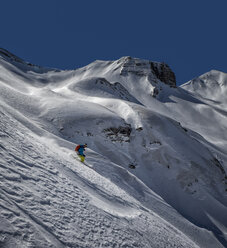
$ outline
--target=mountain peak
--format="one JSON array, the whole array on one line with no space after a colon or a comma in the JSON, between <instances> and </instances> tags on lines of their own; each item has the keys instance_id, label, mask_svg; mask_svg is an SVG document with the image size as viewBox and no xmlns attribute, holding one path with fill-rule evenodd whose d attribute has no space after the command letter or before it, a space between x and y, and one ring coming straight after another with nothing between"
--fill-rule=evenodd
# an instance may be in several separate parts
<instances>
[{"instance_id":1,"label":"mountain peak","mask_svg":"<svg viewBox=\"0 0 227 248\"><path fill-rule=\"evenodd\" d=\"M211 70L193 79L182 85L182 87L188 86L191 85L196 88L201 87L201 88L225 86L227 86L227 73L225 73L221 71L215 70Z\"/></svg>"},{"instance_id":2,"label":"mountain peak","mask_svg":"<svg viewBox=\"0 0 227 248\"><path fill-rule=\"evenodd\" d=\"M133 58L129 56L125 57L123 57L118 60L118 63L121 63L122 66L121 71L121 75L126 76L130 73L134 74L138 76L148 76L154 75L161 81L166 84L171 86L172 87L176 87L176 78L174 73L166 63L162 62L154 62L137 58Z\"/></svg>"},{"instance_id":3,"label":"mountain peak","mask_svg":"<svg viewBox=\"0 0 227 248\"><path fill-rule=\"evenodd\" d=\"M191 80L183 85L181 87L190 92L194 94L198 95L204 99L206 99L217 102L221 103L225 103L227 102L226 98L227 90L227 74L223 72L215 70L212 70L200 76Z\"/></svg>"},{"instance_id":4,"label":"mountain peak","mask_svg":"<svg viewBox=\"0 0 227 248\"><path fill-rule=\"evenodd\" d=\"M200 76L199 78L205 82L215 83L221 86L223 86L223 85L227 86L227 73L221 72L223 71L214 70L212 70Z\"/></svg>"}]
</instances>

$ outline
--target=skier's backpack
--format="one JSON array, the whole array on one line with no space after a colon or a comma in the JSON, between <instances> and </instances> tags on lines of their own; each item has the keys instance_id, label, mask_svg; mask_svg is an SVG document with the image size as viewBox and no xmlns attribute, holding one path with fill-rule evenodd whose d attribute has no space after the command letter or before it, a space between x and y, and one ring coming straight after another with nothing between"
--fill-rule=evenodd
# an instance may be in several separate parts
<instances>
[{"instance_id":1,"label":"skier's backpack","mask_svg":"<svg viewBox=\"0 0 227 248\"><path fill-rule=\"evenodd\" d=\"M75 150L77 153L80 147L80 145L78 145L75 149Z\"/></svg>"}]
</instances>

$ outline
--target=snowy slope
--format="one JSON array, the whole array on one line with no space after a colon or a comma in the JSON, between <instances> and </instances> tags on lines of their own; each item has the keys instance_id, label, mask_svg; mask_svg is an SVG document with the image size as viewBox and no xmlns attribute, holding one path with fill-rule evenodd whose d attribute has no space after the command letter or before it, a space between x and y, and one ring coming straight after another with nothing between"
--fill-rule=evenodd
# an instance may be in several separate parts
<instances>
[{"instance_id":1,"label":"snowy slope","mask_svg":"<svg viewBox=\"0 0 227 248\"><path fill-rule=\"evenodd\" d=\"M197 106L193 106L193 113L198 112L204 116L200 122L198 119L195 130L201 134L209 141L226 152L227 138L226 130L227 126L227 97L226 99L227 91L227 74L222 72L216 71L213 70L203 75L198 78L192 80L182 86L182 88L191 94L195 95L195 97L201 102Z\"/></svg>"},{"instance_id":2,"label":"snowy slope","mask_svg":"<svg viewBox=\"0 0 227 248\"><path fill-rule=\"evenodd\" d=\"M174 75L166 64L124 57L116 61L96 61L86 67L71 71L62 71L34 66L25 62L1 48L0 53L0 134L1 138L0 187L0 243L1 247L226 247L227 232L226 165L227 158L226 140L225 87L225 75L217 72L210 79L220 83L221 90L210 82L208 73L205 81L205 93L196 84L195 80L176 89ZM88 142L86 162L87 166L82 165L75 157L73 150L76 144ZM212 87L217 97L207 92L212 92ZM128 165L134 165L136 169L130 169Z\"/></svg>"}]
</instances>

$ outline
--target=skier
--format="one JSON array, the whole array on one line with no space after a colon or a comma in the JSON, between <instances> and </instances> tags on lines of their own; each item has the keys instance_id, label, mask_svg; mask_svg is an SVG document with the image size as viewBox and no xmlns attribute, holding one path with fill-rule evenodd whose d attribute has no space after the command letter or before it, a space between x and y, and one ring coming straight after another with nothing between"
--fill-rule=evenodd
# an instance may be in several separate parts
<instances>
[{"instance_id":1,"label":"skier","mask_svg":"<svg viewBox=\"0 0 227 248\"><path fill-rule=\"evenodd\" d=\"M75 148L75 152L76 151L78 156L81 160L81 161L83 164L85 160L85 156L83 152L84 152L86 147L87 147L87 146L86 142L84 145L79 145Z\"/></svg>"}]
</instances>

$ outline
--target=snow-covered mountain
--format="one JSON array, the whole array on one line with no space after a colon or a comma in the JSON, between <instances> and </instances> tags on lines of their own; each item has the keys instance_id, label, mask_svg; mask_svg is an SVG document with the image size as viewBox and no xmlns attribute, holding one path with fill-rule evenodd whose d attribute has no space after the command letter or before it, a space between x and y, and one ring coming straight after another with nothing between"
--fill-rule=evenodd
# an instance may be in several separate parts
<instances>
[{"instance_id":1,"label":"snow-covered mountain","mask_svg":"<svg viewBox=\"0 0 227 248\"><path fill-rule=\"evenodd\" d=\"M216 71L211 71L179 87L176 86L175 76L167 64L127 57L114 61L96 61L80 69L69 71L64 71L32 65L15 56L4 49L0 49L0 172L0 247L165 247L202 247L206 248L227 247L227 178L226 174L227 166L227 103L226 99L227 87L227 74ZM76 144L89 144L86 153L86 166L77 160L74 150Z\"/></svg>"}]
</instances>

